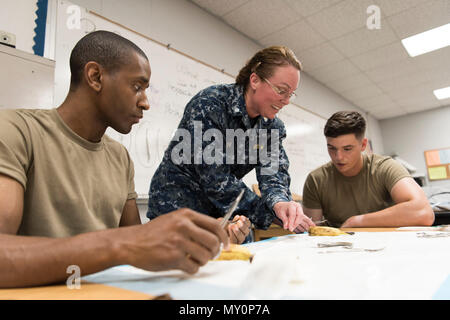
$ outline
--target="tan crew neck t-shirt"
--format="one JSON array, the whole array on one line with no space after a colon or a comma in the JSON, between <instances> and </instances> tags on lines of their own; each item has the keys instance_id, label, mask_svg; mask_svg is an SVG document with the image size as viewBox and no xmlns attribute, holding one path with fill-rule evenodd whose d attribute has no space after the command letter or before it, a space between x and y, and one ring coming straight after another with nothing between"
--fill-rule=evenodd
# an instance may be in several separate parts
<instances>
[{"instance_id":1,"label":"tan crew neck t-shirt","mask_svg":"<svg viewBox=\"0 0 450 320\"><path fill-rule=\"evenodd\" d=\"M343 175L336 169L334 165L330 162L316 169L309 174L305 182L303 192L303 204L306 208L315 209L322 209L324 218L327 219L331 226L339 227L343 223L350 217L356 215L379 211L394 205L390 192L395 183L405 177L410 177L410 175L404 167L396 161L390 157L382 156L374 154L370 156L363 154L363 167L357 175L352 177L347 177Z\"/></svg>"},{"instance_id":2,"label":"tan crew neck t-shirt","mask_svg":"<svg viewBox=\"0 0 450 320\"><path fill-rule=\"evenodd\" d=\"M137 198L134 188L134 167L127 151L122 145L105 135L99 143L93 143L79 136L66 125L55 109L47 110L18 109L18 110L0 110L0 173L16 179L24 188L24 207L22 221L18 231L19 235L58 237L65 237L87 232L118 227L123 209L127 199Z\"/></svg>"}]
</instances>

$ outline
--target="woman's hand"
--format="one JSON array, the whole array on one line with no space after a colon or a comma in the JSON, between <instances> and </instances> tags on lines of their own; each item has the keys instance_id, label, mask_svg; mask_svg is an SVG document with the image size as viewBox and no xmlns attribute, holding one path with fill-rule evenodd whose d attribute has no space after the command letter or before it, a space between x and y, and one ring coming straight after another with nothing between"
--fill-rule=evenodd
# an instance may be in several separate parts
<instances>
[{"instance_id":1,"label":"woman's hand","mask_svg":"<svg viewBox=\"0 0 450 320\"><path fill-rule=\"evenodd\" d=\"M306 216L303 212L302 206L298 202L292 201L287 202L279 202L274 205L273 209L277 217L281 220L283 228L297 233L308 231L310 227L315 226L314 222L310 218Z\"/></svg>"}]
</instances>

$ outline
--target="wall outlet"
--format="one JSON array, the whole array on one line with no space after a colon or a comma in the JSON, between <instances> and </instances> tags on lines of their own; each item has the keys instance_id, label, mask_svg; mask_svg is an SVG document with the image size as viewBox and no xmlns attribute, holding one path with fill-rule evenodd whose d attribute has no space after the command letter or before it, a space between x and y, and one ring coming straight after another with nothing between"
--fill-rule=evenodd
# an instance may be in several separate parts
<instances>
[{"instance_id":1,"label":"wall outlet","mask_svg":"<svg viewBox=\"0 0 450 320\"><path fill-rule=\"evenodd\" d=\"M14 48L16 47L16 37L14 34L10 33L0 30L0 43L3 44L7 45Z\"/></svg>"}]
</instances>

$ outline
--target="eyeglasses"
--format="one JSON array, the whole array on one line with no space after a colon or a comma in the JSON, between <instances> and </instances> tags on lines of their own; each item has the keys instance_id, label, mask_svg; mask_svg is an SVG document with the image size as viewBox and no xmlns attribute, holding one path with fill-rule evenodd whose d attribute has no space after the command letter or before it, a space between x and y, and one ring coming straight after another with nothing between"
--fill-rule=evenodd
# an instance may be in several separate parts
<instances>
[{"instance_id":1,"label":"eyeglasses","mask_svg":"<svg viewBox=\"0 0 450 320\"><path fill-rule=\"evenodd\" d=\"M276 93L285 99L293 100L298 96L293 92L289 93L289 92L274 85L268 80L265 78L260 77L264 80L264 81L270 85L270 86L275 92Z\"/></svg>"}]
</instances>

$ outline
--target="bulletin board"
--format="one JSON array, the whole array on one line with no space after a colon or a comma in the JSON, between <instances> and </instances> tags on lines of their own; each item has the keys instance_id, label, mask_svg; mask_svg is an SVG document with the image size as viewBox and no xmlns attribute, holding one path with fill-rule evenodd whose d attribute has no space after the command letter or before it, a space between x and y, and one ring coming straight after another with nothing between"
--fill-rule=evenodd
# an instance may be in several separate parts
<instances>
[{"instance_id":1,"label":"bulletin board","mask_svg":"<svg viewBox=\"0 0 450 320\"><path fill-rule=\"evenodd\" d=\"M447 148L428 150L424 152L428 175L429 181L436 180L441 180L450 179L450 147Z\"/></svg>"}]
</instances>

